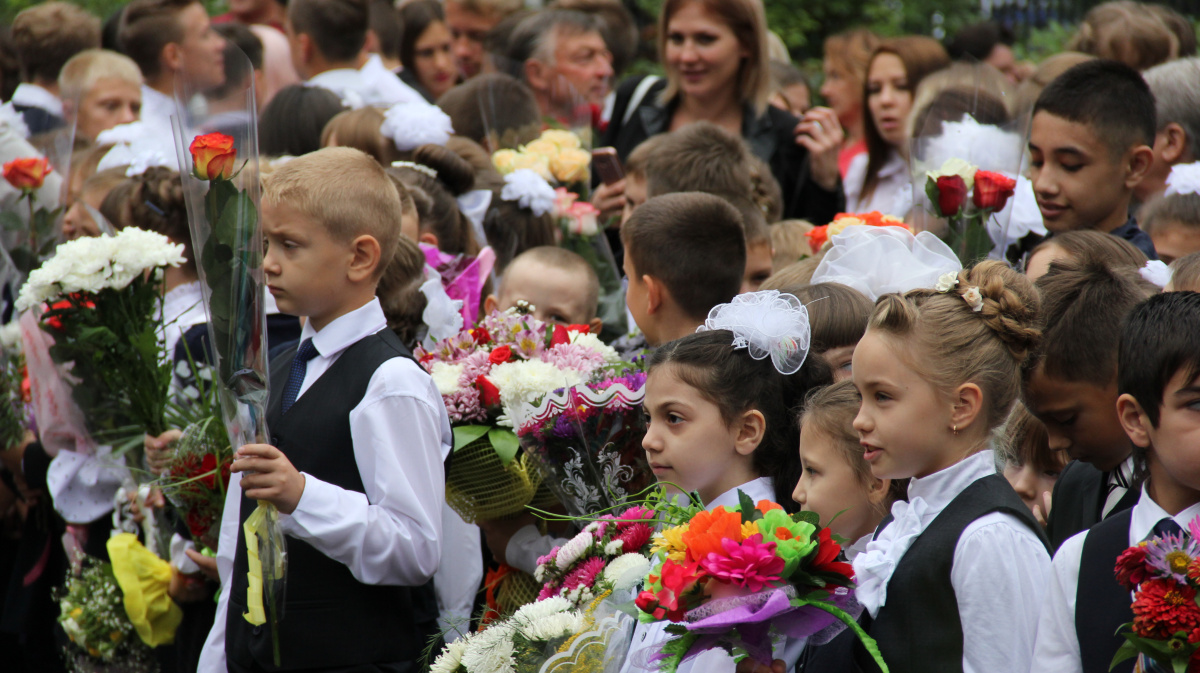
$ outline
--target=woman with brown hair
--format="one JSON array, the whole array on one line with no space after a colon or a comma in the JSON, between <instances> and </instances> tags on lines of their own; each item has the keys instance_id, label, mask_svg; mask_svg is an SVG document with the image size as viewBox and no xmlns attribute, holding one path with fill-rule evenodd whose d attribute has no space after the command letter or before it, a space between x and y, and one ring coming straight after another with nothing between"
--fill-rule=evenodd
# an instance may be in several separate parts
<instances>
[{"instance_id":1,"label":"woman with brown hair","mask_svg":"<svg viewBox=\"0 0 1200 673\"><path fill-rule=\"evenodd\" d=\"M869 62L863 97L869 113L864 116L864 135L868 151L854 158L848 169L844 183L848 212L878 211L903 217L911 201L911 187L907 167L908 145L908 119L912 110L915 90L924 77L950 64L949 56L942 45L931 37L907 36L883 41L875 50Z\"/></svg>"},{"instance_id":2,"label":"woman with brown hair","mask_svg":"<svg viewBox=\"0 0 1200 673\"><path fill-rule=\"evenodd\" d=\"M767 105L772 89L768 63L765 13L761 0L665 0L659 19L659 54L667 77L631 79L619 86L611 120L602 144L614 146L623 160L646 138L700 121L709 121L743 138L759 158L769 164L784 193L784 218L805 218L815 222L828 222L843 206L836 158L844 137L835 113L827 108L813 108L800 121L787 112ZM604 212L615 212L623 198L624 182L598 188L595 201Z\"/></svg>"},{"instance_id":3,"label":"woman with brown hair","mask_svg":"<svg viewBox=\"0 0 1200 673\"><path fill-rule=\"evenodd\" d=\"M838 156L839 171L844 178L852 159L867 150L864 134L863 86L871 56L881 39L867 29L855 29L830 36L825 40L823 65L824 81L819 92L830 108L834 110L845 133L845 138Z\"/></svg>"}]
</instances>

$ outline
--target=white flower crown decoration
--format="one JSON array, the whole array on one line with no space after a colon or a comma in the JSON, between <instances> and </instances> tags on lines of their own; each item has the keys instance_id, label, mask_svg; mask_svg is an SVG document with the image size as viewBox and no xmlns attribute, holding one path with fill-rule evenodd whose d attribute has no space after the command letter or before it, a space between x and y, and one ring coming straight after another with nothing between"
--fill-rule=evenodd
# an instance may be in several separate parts
<instances>
[{"instance_id":1,"label":"white flower crown decoration","mask_svg":"<svg viewBox=\"0 0 1200 673\"><path fill-rule=\"evenodd\" d=\"M696 331L729 330L735 335L732 345L735 349L746 348L753 359L760 360L770 357L773 365L781 374L790 375L799 370L806 359L810 347L811 333L807 310L797 297L774 290L738 294L730 303L719 305L711 309L705 323Z\"/></svg>"},{"instance_id":2,"label":"white flower crown decoration","mask_svg":"<svg viewBox=\"0 0 1200 673\"><path fill-rule=\"evenodd\" d=\"M534 214L540 216L552 211L555 205L556 193L546 180L536 172L530 169L517 169L504 177L505 185L501 192L501 198L506 201L516 201L520 207L532 210Z\"/></svg>"},{"instance_id":3,"label":"white flower crown decoration","mask_svg":"<svg viewBox=\"0 0 1200 673\"><path fill-rule=\"evenodd\" d=\"M959 285L958 272L946 272L939 277L935 285L935 290L940 293L948 293ZM983 305L983 298L978 286L969 286L967 290L960 295L963 299L971 308L975 312L981 312Z\"/></svg>"},{"instance_id":4,"label":"white flower crown decoration","mask_svg":"<svg viewBox=\"0 0 1200 673\"><path fill-rule=\"evenodd\" d=\"M1163 196L1177 195L1200 194L1200 162L1195 163L1181 164L1173 166L1166 180L1166 189Z\"/></svg>"},{"instance_id":5,"label":"white flower crown decoration","mask_svg":"<svg viewBox=\"0 0 1200 673\"><path fill-rule=\"evenodd\" d=\"M394 105L385 112L385 118L380 127L381 133L393 141L399 151L410 151L424 144L433 144L444 146L454 132L450 117L437 106L422 102L408 102Z\"/></svg>"},{"instance_id":6,"label":"white flower crown decoration","mask_svg":"<svg viewBox=\"0 0 1200 673\"><path fill-rule=\"evenodd\" d=\"M411 161L393 161L391 165L394 168L406 168L411 169L426 175L431 178L435 179L439 178L436 169L426 165Z\"/></svg>"}]
</instances>

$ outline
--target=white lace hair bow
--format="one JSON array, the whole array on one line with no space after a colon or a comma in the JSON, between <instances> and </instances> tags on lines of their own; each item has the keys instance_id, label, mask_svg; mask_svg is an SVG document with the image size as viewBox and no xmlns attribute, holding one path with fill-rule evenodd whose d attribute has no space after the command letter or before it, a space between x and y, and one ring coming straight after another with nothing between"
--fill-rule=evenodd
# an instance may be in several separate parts
<instances>
[{"instance_id":1,"label":"white lace hair bow","mask_svg":"<svg viewBox=\"0 0 1200 673\"><path fill-rule=\"evenodd\" d=\"M178 171L179 163L174 151L165 149L174 147L174 140L169 129L163 126L139 121L117 126L99 133L96 140L97 146L113 143L113 147L101 159L97 167L97 172L120 166L127 166L126 177L141 176L148 168L156 166Z\"/></svg>"},{"instance_id":2,"label":"white lace hair bow","mask_svg":"<svg viewBox=\"0 0 1200 673\"><path fill-rule=\"evenodd\" d=\"M555 205L556 193L546 180L536 172L530 169L517 169L504 177L505 183L501 193L501 198L506 201L517 201L520 207L532 210L534 214L540 216L551 211Z\"/></svg>"},{"instance_id":3,"label":"white lace hair bow","mask_svg":"<svg viewBox=\"0 0 1200 673\"><path fill-rule=\"evenodd\" d=\"M424 144L433 144L444 146L454 132L450 117L437 106L423 102L408 102L394 105L385 112L385 118L380 129L381 133L392 140L399 151L410 151Z\"/></svg>"},{"instance_id":4,"label":"white lace hair bow","mask_svg":"<svg viewBox=\"0 0 1200 673\"><path fill-rule=\"evenodd\" d=\"M1162 289L1171 282L1172 274L1170 267L1160 260L1150 260L1138 271L1142 278Z\"/></svg>"},{"instance_id":5,"label":"white lace hair bow","mask_svg":"<svg viewBox=\"0 0 1200 673\"><path fill-rule=\"evenodd\" d=\"M948 272L956 272L963 268L954 252L935 235L929 232L921 232L915 235L900 227L879 227L852 225L832 237L832 246L818 266L811 279L811 283L832 282L842 284L861 292L873 302L881 295L891 293L903 293L916 288L932 288L940 276Z\"/></svg>"},{"instance_id":6,"label":"white lace hair bow","mask_svg":"<svg viewBox=\"0 0 1200 673\"><path fill-rule=\"evenodd\" d=\"M711 309L705 323L696 331L729 330L734 334L733 348L747 348L752 358L759 360L770 357L775 368L782 374L789 375L798 371L804 362L809 351L811 334L807 310L797 297L774 290L738 294L730 303L719 305Z\"/></svg>"},{"instance_id":7,"label":"white lace hair bow","mask_svg":"<svg viewBox=\"0 0 1200 673\"><path fill-rule=\"evenodd\" d=\"M1200 194L1200 162L1196 163L1182 164L1173 166L1166 180L1166 189L1163 196L1177 195Z\"/></svg>"}]
</instances>

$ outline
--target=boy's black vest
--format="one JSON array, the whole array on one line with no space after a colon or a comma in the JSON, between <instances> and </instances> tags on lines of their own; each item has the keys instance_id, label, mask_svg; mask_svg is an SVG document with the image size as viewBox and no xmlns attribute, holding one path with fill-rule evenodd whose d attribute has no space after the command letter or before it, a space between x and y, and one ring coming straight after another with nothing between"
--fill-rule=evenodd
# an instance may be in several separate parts
<instances>
[{"instance_id":1,"label":"boy's black vest","mask_svg":"<svg viewBox=\"0 0 1200 673\"><path fill-rule=\"evenodd\" d=\"M954 554L959 538L972 522L990 513L999 512L1015 516L1048 545L1040 526L1003 476L991 475L974 481L948 504L929 525L904 555L889 581L887 601L874 620L865 611L859 621L877 643L884 660L892 673L950 673L963 670L963 633L956 596L951 581ZM848 629L827 644L806 653L804 673L836 673L856 671L876 673L880 670L855 636ZM890 516L881 523L876 535L892 520Z\"/></svg>"},{"instance_id":2,"label":"boy's black vest","mask_svg":"<svg viewBox=\"0 0 1200 673\"><path fill-rule=\"evenodd\" d=\"M347 567L292 536L287 539L288 561L284 615L279 624L281 667L274 667L270 625L253 626L245 620L248 564L244 536L240 524L226 626L226 655L239 669L263 671L336 668L362 664L404 662L418 659L430 635L436 632L437 607L431 582L421 587L366 585L355 579ZM352 344L285 414L280 409L295 350L281 356L271 363L270 400L266 418L272 441L299 470L349 491L365 492L355 457L349 421L350 412L362 401L372 375L387 359L412 356L391 330L386 329ZM240 516L243 523L257 505L242 495Z\"/></svg>"},{"instance_id":3,"label":"boy's black vest","mask_svg":"<svg viewBox=\"0 0 1200 673\"><path fill-rule=\"evenodd\" d=\"M1090 529L1083 545L1076 594L1075 629L1081 655L1082 670L1086 673L1108 673L1113 657L1126 639L1116 634L1120 626L1133 620L1131 592L1116 581L1114 569L1117 557L1129 546L1129 532L1133 510L1127 509L1111 516ZM1135 659L1129 659L1112 670L1118 673L1132 672ZM1140 493L1140 488L1131 488L1131 492Z\"/></svg>"},{"instance_id":4,"label":"boy's black vest","mask_svg":"<svg viewBox=\"0 0 1200 673\"><path fill-rule=\"evenodd\" d=\"M1110 473L1101 471L1089 464L1076 460L1068 464L1054 485L1052 500L1055 505L1051 508L1046 531L1055 552L1065 540L1092 527L1102 520L1102 512L1107 496L1106 488ZM1132 507L1140 495L1140 488L1131 487L1109 513L1109 517Z\"/></svg>"}]
</instances>

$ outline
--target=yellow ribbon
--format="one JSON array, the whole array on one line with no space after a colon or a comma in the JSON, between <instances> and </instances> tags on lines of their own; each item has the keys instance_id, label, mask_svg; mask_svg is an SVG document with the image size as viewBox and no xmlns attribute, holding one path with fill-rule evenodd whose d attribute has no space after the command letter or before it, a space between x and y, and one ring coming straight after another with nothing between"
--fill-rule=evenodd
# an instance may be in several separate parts
<instances>
[{"instance_id":1,"label":"yellow ribbon","mask_svg":"<svg viewBox=\"0 0 1200 673\"><path fill-rule=\"evenodd\" d=\"M243 528L247 547L248 569L248 581L246 601L248 610L243 616L250 623L257 626L266 623L266 616L263 599L263 575L262 562L259 555L259 530L266 526L266 509L259 505L243 524Z\"/></svg>"},{"instance_id":2,"label":"yellow ribbon","mask_svg":"<svg viewBox=\"0 0 1200 673\"><path fill-rule=\"evenodd\" d=\"M107 548L115 577L122 591L125 610L140 638L147 646L153 647L172 643L183 615L181 610L169 596L169 587L173 570L168 562L159 558L143 546L134 534L122 533L109 538Z\"/></svg>"}]
</instances>

